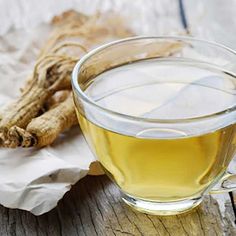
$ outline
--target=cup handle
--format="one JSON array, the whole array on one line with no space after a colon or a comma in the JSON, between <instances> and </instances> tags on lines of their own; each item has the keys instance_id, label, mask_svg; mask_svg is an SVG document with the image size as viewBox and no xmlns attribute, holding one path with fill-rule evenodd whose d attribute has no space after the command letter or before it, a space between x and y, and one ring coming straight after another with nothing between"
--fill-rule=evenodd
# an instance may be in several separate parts
<instances>
[{"instance_id":1,"label":"cup handle","mask_svg":"<svg viewBox=\"0 0 236 236\"><path fill-rule=\"evenodd\" d=\"M236 174L233 174L229 172L226 172L223 176L219 182L214 188L210 190L210 194L216 194L223 193L227 192L236 191Z\"/></svg>"}]
</instances>

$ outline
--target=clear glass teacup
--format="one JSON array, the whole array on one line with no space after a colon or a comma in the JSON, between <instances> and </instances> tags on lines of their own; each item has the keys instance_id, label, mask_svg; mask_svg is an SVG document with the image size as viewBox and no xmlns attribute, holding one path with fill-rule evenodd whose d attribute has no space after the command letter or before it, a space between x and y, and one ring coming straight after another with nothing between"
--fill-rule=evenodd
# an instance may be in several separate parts
<instances>
[{"instance_id":1,"label":"clear glass teacup","mask_svg":"<svg viewBox=\"0 0 236 236\"><path fill-rule=\"evenodd\" d=\"M134 37L110 43L91 51L78 62L73 71L72 82L76 110L82 131L91 149L108 175L120 189L123 195L123 200L133 208L146 213L161 215L169 215L181 213L189 210L200 204L205 194L236 190L235 176L227 171L236 149L235 123L236 117L236 82L235 73L236 56L235 52L221 45L197 39L184 37Z\"/></svg>"}]
</instances>

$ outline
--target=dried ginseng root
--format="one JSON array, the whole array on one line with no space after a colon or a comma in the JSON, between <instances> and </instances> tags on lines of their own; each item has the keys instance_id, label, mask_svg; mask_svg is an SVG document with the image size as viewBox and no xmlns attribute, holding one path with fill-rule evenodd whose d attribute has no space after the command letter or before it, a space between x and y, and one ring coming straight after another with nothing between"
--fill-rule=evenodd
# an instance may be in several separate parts
<instances>
[{"instance_id":1,"label":"dried ginseng root","mask_svg":"<svg viewBox=\"0 0 236 236\"><path fill-rule=\"evenodd\" d=\"M62 89L70 89L70 82L71 72L73 68L76 61L75 59L68 58L56 56L52 58L46 57L35 69L33 77L34 79L31 85L28 89L24 91L22 95L19 99L15 101L6 108L4 113L0 122L0 133L5 140L8 132L11 127L16 125L21 128L25 128L32 118L36 117L47 99L54 94L55 91Z\"/></svg>"},{"instance_id":2,"label":"dried ginseng root","mask_svg":"<svg viewBox=\"0 0 236 236\"><path fill-rule=\"evenodd\" d=\"M55 107L60 103L65 101L70 95L71 94L71 90L59 90L61 91L57 91L51 98L47 100L44 106L44 110L47 111Z\"/></svg>"},{"instance_id":3,"label":"dried ginseng root","mask_svg":"<svg viewBox=\"0 0 236 236\"><path fill-rule=\"evenodd\" d=\"M11 140L20 133L27 138L27 143L29 139L28 132L35 130L26 131L27 128L32 119L38 116L45 103L56 91L71 88L70 79L73 68L78 59L90 49L96 46L102 42L117 38L129 36L130 33L124 26L115 24L115 19L118 19L117 16L110 16L106 19L103 15L103 24L97 15L93 17L89 18L74 12L70 12L64 15L61 24L59 19L55 30L42 51L34 69L34 72L31 77L27 82L26 86L21 90L23 91L22 96L7 107L0 120L0 138L3 145L11 147L36 145L33 141L28 145L23 144L23 138L19 143L18 141L12 142ZM54 140L46 137L42 145L37 142L39 146L50 144ZM63 127L71 126L66 124L67 120L65 119L65 124L59 122L62 127L58 130L64 131ZM79 48L75 56L70 53L76 51L73 48ZM36 130L40 131L37 128L38 123L33 123ZM48 120L49 126L52 126L49 118ZM55 128L55 136L59 135ZM69 109L73 109L73 104L71 104ZM120 30L113 30L118 27ZM51 122L56 122L53 118ZM47 137L47 132L43 133ZM61 109L65 109L63 105ZM65 110L61 110L62 114ZM52 115L51 111L48 113Z\"/></svg>"},{"instance_id":4,"label":"dried ginseng root","mask_svg":"<svg viewBox=\"0 0 236 236\"><path fill-rule=\"evenodd\" d=\"M8 138L5 144L6 147L18 147L16 146L29 147L35 146L38 147L42 147L52 143L56 139L60 133L74 125L77 124L77 119L74 108L72 96L69 96L65 101L60 103L56 106L38 117L31 120L31 122L27 126L25 130L16 126L11 127L8 133Z\"/></svg>"},{"instance_id":5,"label":"dried ginseng root","mask_svg":"<svg viewBox=\"0 0 236 236\"><path fill-rule=\"evenodd\" d=\"M62 132L77 123L72 97L67 98L66 100L51 108L43 114L39 116L39 112L47 105L47 101L59 90L70 89L70 78L72 70L77 60L85 53L89 50L102 43L116 39L133 35L124 25L121 19L115 15L111 15L104 17L97 15L91 18L80 16L74 12L69 12L64 15L62 19L57 18L56 23L57 27L45 46L35 67L32 77L28 80L21 97L11 105L10 105L0 121L0 137L5 147L42 147L51 144L57 137ZM178 43L165 43L161 45L150 44L147 52L148 56L162 56L178 52L182 46ZM90 73L97 74L96 67L103 71L107 66L109 67L111 62L107 61L107 65L103 64L99 66L98 60L95 68L90 67ZM112 63L119 64L119 59ZM127 58L128 62L134 60L131 58ZM135 50L134 54L138 53Z\"/></svg>"}]
</instances>

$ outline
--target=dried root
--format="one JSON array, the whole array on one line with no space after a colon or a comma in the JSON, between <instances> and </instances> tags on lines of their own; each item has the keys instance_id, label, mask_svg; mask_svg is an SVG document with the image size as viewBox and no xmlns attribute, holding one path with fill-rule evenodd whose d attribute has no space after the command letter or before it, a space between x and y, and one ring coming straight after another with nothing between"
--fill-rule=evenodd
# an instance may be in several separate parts
<instances>
[{"instance_id":1,"label":"dried root","mask_svg":"<svg viewBox=\"0 0 236 236\"><path fill-rule=\"evenodd\" d=\"M22 91L21 97L8 106L0 122L0 138L5 146L12 147L21 146L25 147L36 146L43 146L51 143L57 137L60 132L74 124L76 120L73 110L72 98L69 99L40 116L40 112L44 109L45 105L55 92L67 89L71 89L71 85L70 81L73 68L78 59L90 49L98 45L102 42L116 38L130 35L130 32L124 27L120 25L118 30L114 31L115 23L109 24L109 17L101 23L99 15L90 18L72 11L63 15L61 20L60 18L54 19L55 29L42 51L36 64L33 72ZM112 22L117 17L112 17ZM76 55L72 54L76 51Z\"/></svg>"},{"instance_id":2,"label":"dried root","mask_svg":"<svg viewBox=\"0 0 236 236\"><path fill-rule=\"evenodd\" d=\"M70 90L60 90L62 91L57 91L51 98L46 101L44 108L45 111L47 111L55 107L59 104L63 102L70 96L71 92Z\"/></svg>"},{"instance_id":3,"label":"dried root","mask_svg":"<svg viewBox=\"0 0 236 236\"><path fill-rule=\"evenodd\" d=\"M87 51L102 43L116 39L133 35L124 25L121 19L114 15L102 17L98 14L90 18L72 11L64 14L62 17L57 17L54 21L54 25L55 29L39 56L33 72L22 91L21 97L8 106L6 110L0 117L0 145L13 148L20 147L42 147L50 144L57 138L59 134L77 123L72 96L66 92L65 96L57 100L55 95L60 91L71 90L71 85L70 81L72 71L75 64ZM168 43L160 45L150 43L149 47L146 47L148 57L155 57L162 56L174 53L180 49L181 45L179 44ZM121 64L119 55L115 60L107 61L107 63L96 61L96 66L91 65L89 71L88 75L97 74L98 70L103 70L108 66ZM135 59L131 55L139 55L139 48L131 49L127 48L131 56L127 58L127 62ZM139 60L138 56L135 60ZM43 114L39 113L43 110Z\"/></svg>"},{"instance_id":4,"label":"dried root","mask_svg":"<svg viewBox=\"0 0 236 236\"><path fill-rule=\"evenodd\" d=\"M7 133L12 126L17 126L21 128L25 128L32 118L36 117L47 99L54 94L55 91L62 89L66 89L70 88L70 78L73 67L76 60L60 57L54 57L52 58L46 58L36 66L33 78L34 83L26 90L25 90L20 98L9 105L2 118L0 122L0 133L6 139Z\"/></svg>"},{"instance_id":5,"label":"dried root","mask_svg":"<svg viewBox=\"0 0 236 236\"><path fill-rule=\"evenodd\" d=\"M26 129L22 129L16 126L11 127L8 133L8 138L4 146L14 148L19 147L42 147L51 144L57 137L60 133L68 129L73 125L77 124L77 119L74 108L73 99L70 95L64 102L60 103L55 107L46 112L42 115L36 118L32 119L32 121L27 125Z\"/></svg>"},{"instance_id":6,"label":"dried root","mask_svg":"<svg viewBox=\"0 0 236 236\"><path fill-rule=\"evenodd\" d=\"M16 126L12 126L8 133L7 141L5 141L4 145L5 147L14 148L21 146L23 147L27 147L34 146L35 144L35 139L30 133L23 129Z\"/></svg>"}]
</instances>

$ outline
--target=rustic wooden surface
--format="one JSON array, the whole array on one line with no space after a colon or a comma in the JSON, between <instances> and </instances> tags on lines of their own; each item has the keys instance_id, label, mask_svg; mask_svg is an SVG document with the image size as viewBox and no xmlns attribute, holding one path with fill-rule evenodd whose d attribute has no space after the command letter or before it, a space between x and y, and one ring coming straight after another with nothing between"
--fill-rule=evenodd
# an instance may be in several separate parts
<instances>
[{"instance_id":1,"label":"rustic wooden surface","mask_svg":"<svg viewBox=\"0 0 236 236\"><path fill-rule=\"evenodd\" d=\"M187 235L194 236L199 236L203 235L207 236L236 235L236 229L229 219L233 216L231 210L231 206L226 207L228 216L223 218L219 210L218 203L212 197L207 197L200 207L190 213L187 213L183 215L167 217L160 217L139 213L132 210L122 202L119 191L106 176L93 177L88 176L75 185L72 189L60 202L58 206L50 212L38 217L34 216L30 213L19 210L14 210L0 207L0 236L21 236L25 235L30 236L46 235L55 236L98 236L111 236L132 235L137 236L141 235L146 236L183 236Z\"/></svg>"},{"instance_id":2,"label":"rustic wooden surface","mask_svg":"<svg viewBox=\"0 0 236 236\"><path fill-rule=\"evenodd\" d=\"M24 211L8 209L0 206L0 236L23 236L27 235L32 236L44 235L57 236L63 235L68 236L90 236L97 235L101 236L112 235L120 235L177 236L194 235L199 236L204 235L209 236L220 235L231 236L236 235L236 230L232 205L228 194L217 195L212 197L206 197L202 204L195 210L187 214L169 217L159 217L138 213L132 210L123 203L118 190L105 176L95 177L88 176L73 187L59 203L55 209L48 213L38 217ZM233 0L226 1L220 0L211 0L207 1L201 0L197 1L191 0L185 1L185 4L188 21L192 35L202 38L214 39L231 47L236 48L236 38L234 33L236 29L236 25L228 21L234 17L224 13L233 11ZM185 33L180 23L177 0L151 0L145 1L145 5L153 5L153 10L147 17L148 22L153 21L153 24L157 30L153 33L165 34L178 31L181 34ZM142 1L134 1L135 6L140 3L140 7L144 7ZM216 12L219 13L216 17L212 17ZM225 27L230 27L226 34Z\"/></svg>"}]
</instances>

